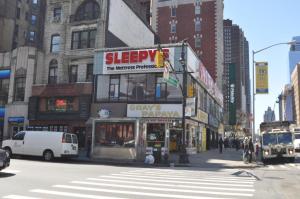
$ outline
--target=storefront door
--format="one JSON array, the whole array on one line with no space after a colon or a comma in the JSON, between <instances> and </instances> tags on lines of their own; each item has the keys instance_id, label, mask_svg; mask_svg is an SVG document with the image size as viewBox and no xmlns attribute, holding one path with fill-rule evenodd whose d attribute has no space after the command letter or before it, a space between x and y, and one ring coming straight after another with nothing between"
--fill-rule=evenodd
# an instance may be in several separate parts
<instances>
[{"instance_id":1,"label":"storefront door","mask_svg":"<svg viewBox=\"0 0 300 199\"><path fill-rule=\"evenodd\" d=\"M178 130L179 129L170 129L170 149L169 147L170 152L178 152L180 151L180 147L182 142L182 129Z\"/></svg>"},{"instance_id":2,"label":"storefront door","mask_svg":"<svg viewBox=\"0 0 300 199\"><path fill-rule=\"evenodd\" d=\"M153 147L153 155L155 159L155 162L160 162L161 160L161 151L164 146L165 148L165 139L166 133L165 124L155 123L148 123L147 126L147 147Z\"/></svg>"}]
</instances>

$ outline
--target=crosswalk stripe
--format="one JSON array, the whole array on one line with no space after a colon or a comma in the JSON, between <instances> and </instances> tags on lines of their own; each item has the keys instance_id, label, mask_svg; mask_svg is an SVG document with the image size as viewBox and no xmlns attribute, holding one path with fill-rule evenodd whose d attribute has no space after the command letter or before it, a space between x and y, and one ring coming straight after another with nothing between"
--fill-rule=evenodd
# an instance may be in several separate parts
<instances>
[{"instance_id":1,"label":"crosswalk stripe","mask_svg":"<svg viewBox=\"0 0 300 199\"><path fill-rule=\"evenodd\" d=\"M51 195L64 196L76 198L93 199L128 199L126 198L112 197L102 196L94 195L84 194L74 193L66 192L54 191L39 189L34 189L29 191L35 193L47 194Z\"/></svg>"},{"instance_id":2,"label":"crosswalk stripe","mask_svg":"<svg viewBox=\"0 0 300 199\"><path fill-rule=\"evenodd\" d=\"M132 191L109 189L93 188L78 186L58 185L55 185L52 187L59 188L70 189L77 190L92 191L99 192L112 193L116 193L132 195L144 196L159 197L172 198L191 199L216 199L211 197L192 196L183 195L171 194L153 193L144 192ZM227 197L226 199L228 199Z\"/></svg>"},{"instance_id":3,"label":"crosswalk stripe","mask_svg":"<svg viewBox=\"0 0 300 199\"><path fill-rule=\"evenodd\" d=\"M275 169L275 167L271 165L268 165L268 169L269 168L273 170Z\"/></svg>"},{"instance_id":4,"label":"crosswalk stripe","mask_svg":"<svg viewBox=\"0 0 300 199\"><path fill-rule=\"evenodd\" d=\"M280 165L281 168L286 169L287 167L283 165Z\"/></svg>"},{"instance_id":5,"label":"crosswalk stripe","mask_svg":"<svg viewBox=\"0 0 300 199\"><path fill-rule=\"evenodd\" d=\"M152 186L169 187L188 188L201 189L218 190L237 191L253 192L255 191L254 189L244 188L237 188L219 187L200 186L186 185L171 184L156 183L144 182L138 182L122 180L106 179L92 178L88 178L86 179L90 181L94 181L99 182L97 181L103 182L122 183L128 184L147 185ZM72 181L73 184L76 181Z\"/></svg>"},{"instance_id":6,"label":"crosswalk stripe","mask_svg":"<svg viewBox=\"0 0 300 199\"><path fill-rule=\"evenodd\" d=\"M175 182L179 184L185 184L202 185L207 185L222 186L239 187L253 187L253 183L252 185L244 184L231 184L227 183L211 182L198 182L180 181L169 180L159 179L148 179L135 177L131 177L113 176L99 176L102 178L107 178L112 179L110 178L117 179L132 180L139 181L156 182L174 183Z\"/></svg>"},{"instance_id":7,"label":"crosswalk stripe","mask_svg":"<svg viewBox=\"0 0 300 199\"><path fill-rule=\"evenodd\" d=\"M205 176L197 175L199 176L192 175L194 176L184 175L176 175L176 179L177 178L181 177L179 178L197 179L215 180L222 180L235 181L239 181L239 183L242 179L244 181L248 181L252 182L257 180L256 179L252 177L236 177L218 176ZM166 174L162 174L150 173L152 174L147 173L143 173L143 175L151 176L164 177L170 177L170 175ZM121 174L130 175L141 175L138 173L133 174L125 172L121 172Z\"/></svg>"},{"instance_id":8,"label":"crosswalk stripe","mask_svg":"<svg viewBox=\"0 0 300 199\"><path fill-rule=\"evenodd\" d=\"M198 193L216 195L237 196L253 196L253 194L245 193L232 193L224 192L208 191L194 190L188 189L184 189L178 190L180 189L167 188L151 187L147 187L132 185L124 185L104 183L95 183L79 181L73 181L73 183L77 184L92 185L109 187L122 188L137 189L141 190L164 191L172 192L187 193Z\"/></svg>"},{"instance_id":9,"label":"crosswalk stripe","mask_svg":"<svg viewBox=\"0 0 300 199\"><path fill-rule=\"evenodd\" d=\"M196 179L175 177L165 177L153 176L141 175L135 176L137 175L123 174L113 174L111 175L116 176L133 177L131 176L136 177L151 179L161 179L178 180L187 180L195 182L214 182L217 180L203 179ZM229 183L247 184L252 184L255 182L251 181L238 181L222 180L218 180L218 182Z\"/></svg>"},{"instance_id":10,"label":"crosswalk stripe","mask_svg":"<svg viewBox=\"0 0 300 199\"><path fill-rule=\"evenodd\" d=\"M40 199L42 198L31 197L19 195L9 195L7 196L2 197L5 199Z\"/></svg>"}]
</instances>

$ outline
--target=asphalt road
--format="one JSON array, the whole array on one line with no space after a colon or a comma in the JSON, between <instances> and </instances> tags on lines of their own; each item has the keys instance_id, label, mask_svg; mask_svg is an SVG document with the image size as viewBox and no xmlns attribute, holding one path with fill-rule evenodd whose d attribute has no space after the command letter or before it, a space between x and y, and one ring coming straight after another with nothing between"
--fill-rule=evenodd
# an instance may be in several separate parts
<instances>
[{"instance_id":1,"label":"asphalt road","mask_svg":"<svg viewBox=\"0 0 300 199\"><path fill-rule=\"evenodd\" d=\"M45 162L35 159L22 158L24 159L12 159L10 167L0 172L0 198L15 199L28 199L47 198L51 199L85 198L109 199L132 198L136 199L163 198L197 199L236 198L258 198L283 199L287 198L295 199L299 199L300 181L300 164L298 159L296 163L268 165L251 170L232 169L198 168L150 168L113 166L79 163L68 161Z\"/></svg>"}]
</instances>

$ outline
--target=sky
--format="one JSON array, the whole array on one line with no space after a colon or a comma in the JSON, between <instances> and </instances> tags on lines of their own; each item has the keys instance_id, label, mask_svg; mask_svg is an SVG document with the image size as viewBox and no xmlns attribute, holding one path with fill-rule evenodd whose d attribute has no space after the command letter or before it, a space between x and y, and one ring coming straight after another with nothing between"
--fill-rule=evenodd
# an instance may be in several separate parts
<instances>
[{"instance_id":1,"label":"sky","mask_svg":"<svg viewBox=\"0 0 300 199\"><path fill-rule=\"evenodd\" d=\"M277 43L291 41L293 36L300 36L299 16L300 0L224 0L224 19L230 19L242 29L249 43L250 65L250 75L251 87L252 85L252 50L256 51ZM278 121L278 104L275 103L285 84L289 83L290 79L289 72L289 61L288 57L289 49L289 45L278 45L262 52L255 54L255 62L267 61L269 65L269 94L260 95L256 95L255 102L255 121L256 131L259 127L259 123L263 122L263 116L269 105L273 109L275 104L275 116Z\"/></svg>"}]
</instances>

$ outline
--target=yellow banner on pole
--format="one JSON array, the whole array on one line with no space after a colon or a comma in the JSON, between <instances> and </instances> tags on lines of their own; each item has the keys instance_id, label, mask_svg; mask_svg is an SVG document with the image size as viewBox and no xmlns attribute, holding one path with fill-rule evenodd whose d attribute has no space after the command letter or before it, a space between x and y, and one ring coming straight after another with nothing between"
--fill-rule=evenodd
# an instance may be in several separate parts
<instances>
[{"instance_id":1,"label":"yellow banner on pole","mask_svg":"<svg viewBox=\"0 0 300 199\"><path fill-rule=\"evenodd\" d=\"M268 94L268 63L266 62L256 62L256 94Z\"/></svg>"}]
</instances>

